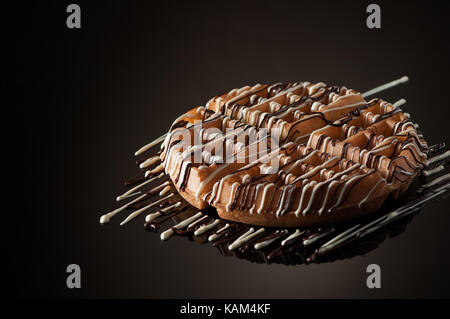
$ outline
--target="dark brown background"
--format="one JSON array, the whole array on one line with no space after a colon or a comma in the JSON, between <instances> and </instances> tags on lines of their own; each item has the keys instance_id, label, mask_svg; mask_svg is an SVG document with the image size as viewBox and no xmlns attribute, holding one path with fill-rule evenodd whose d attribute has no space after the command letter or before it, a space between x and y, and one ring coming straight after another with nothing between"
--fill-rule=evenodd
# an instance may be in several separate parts
<instances>
[{"instance_id":1,"label":"dark brown background","mask_svg":"<svg viewBox=\"0 0 450 319\"><path fill-rule=\"evenodd\" d=\"M141 219L120 228L118 218L105 228L97 224L100 215L116 207L115 196L123 191L122 181L135 173L133 153L137 148L163 133L178 114L191 107L203 104L212 96L247 84L308 80L339 84L362 91L407 74L411 79L409 83L383 93L381 97L393 102L403 97L409 101L404 107L420 125L430 144L449 139L449 80L448 7L438 2L409 2L382 3L382 30L369 30L365 24L367 2L347 1L238 1L85 2L77 1L82 10L82 30L68 30L65 25L67 1L28 3L20 3L2 10L6 24L2 29L8 42L2 49L11 55L2 62L12 72L2 76L2 89L10 98L3 107L5 158L9 161L6 171L9 189L4 200L10 204L3 212L5 263L11 295L18 297L57 297L242 298L450 297L450 258L448 252L450 218L447 199L426 207L401 236L384 242L381 247L365 256L329 264L305 266L259 265L221 255L213 247L197 245L179 238L161 244L157 235L143 232ZM382 289L370 290L365 287L365 268L370 263L380 264L382 271ZM65 268L70 263L80 264L82 271L82 289L67 290Z\"/></svg>"}]
</instances>

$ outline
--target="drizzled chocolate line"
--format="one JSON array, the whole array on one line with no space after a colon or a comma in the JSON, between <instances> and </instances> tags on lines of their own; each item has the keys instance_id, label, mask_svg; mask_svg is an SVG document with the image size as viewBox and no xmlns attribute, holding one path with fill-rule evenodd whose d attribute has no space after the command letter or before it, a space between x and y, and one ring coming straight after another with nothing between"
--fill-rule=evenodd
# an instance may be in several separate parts
<instances>
[{"instance_id":1,"label":"drizzled chocolate line","mask_svg":"<svg viewBox=\"0 0 450 319\"><path fill-rule=\"evenodd\" d=\"M153 231L155 232L159 231L160 227L161 224L174 217L182 213L188 209L191 206L187 204L183 204L185 205L178 209L174 209L170 211L168 213L160 216L164 216L164 218L161 218L151 222L145 222L144 227L145 230Z\"/></svg>"},{"instance_id":2,"label":"drizzled chocolate line","mask_svg":"<svg viewBox=\"0 0 450 319\"><path fill-rule=\"evenodd\" d=\"M400 78L391 82L384 84L368 91L363 93L362 96L365 97L372 95L379 92L390 88L403 83L405 83L410 80L409 79L407 76L404 76Z\"/></svg>"},{"instance_id":3,"label":"drizzled chocolate line","mask_svg":"<svg viewBox=\"0 0 450 319\"><path fill-rule=\"evenodd\" d=\"M135 156L138 156L144 153L150 149L164 141L167 135L167 133L165 134L151 142L146 145L145 145L139 149L139 150L135 152Z\"/></svg>"},{"instance_id":4,"label":"drizzled chocolate line","mask_svg":"<svg viewBox=\"0 0 450 319\"><path fill-rule=\"evenodd\" d=\"M312 112L301 114L298 120L291 125L285 139L281 141L283 143L287 141L295 139L295 135L290 136L291 132L294 128L300 124L304 123L304 122L318 117L326 123L326 125L330 125L336 127L340 127L346 124L356 117L360 116L362 111L372 106L376 105L379 101L379 99L375 99L370 102L360 106L355 110L348 113L348 115L344 117L337 121L330 121L326 119L325 115L321 112ZM310 116L304 119L301 118L306 116ZM387 117L389 117L395 114L391 114ZM296 134L299 131L295 131Z\"/></svg>"},{"instance_id":5,"label":"drizzled chocolate line","mask_svg":"<svg viewBox=\"0 0 450 319\"><path fill-rule=\"evenodd\" d=\"M446 143L440 143L429 147L427 153L429 158L431 155L435 155L440 153L445 150Z\"/></svg>"}]
</instances>

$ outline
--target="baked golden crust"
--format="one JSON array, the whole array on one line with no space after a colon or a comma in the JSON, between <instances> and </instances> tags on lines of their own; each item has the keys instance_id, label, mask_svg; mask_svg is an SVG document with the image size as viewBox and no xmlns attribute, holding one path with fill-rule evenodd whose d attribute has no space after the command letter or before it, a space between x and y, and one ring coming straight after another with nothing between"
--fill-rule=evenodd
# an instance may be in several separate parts
<instances>
[{"instance_id":1,"label":"baked golden crust","mask_svg":"<svg viewBox=\"0 0 450 319\"><path fill-rule=\"evenodd\" d=\"M167 136L161 156L165 172L169 175L178 191L193 206L202 209L210 205L216 208L222 218L256 225L294 227L330 224L364 215L378 210L389 195L395 198L409 187L413 179L424 166L427 145L407 115L399 108L379 99L367 101L357 92L344 87L305 83L263 85L247 86L213 98L203 107L196 107L177 119ZM265 130L277 131L276 140L274 134L264 137L261 133Z\"/></svg>"}]
</instances>

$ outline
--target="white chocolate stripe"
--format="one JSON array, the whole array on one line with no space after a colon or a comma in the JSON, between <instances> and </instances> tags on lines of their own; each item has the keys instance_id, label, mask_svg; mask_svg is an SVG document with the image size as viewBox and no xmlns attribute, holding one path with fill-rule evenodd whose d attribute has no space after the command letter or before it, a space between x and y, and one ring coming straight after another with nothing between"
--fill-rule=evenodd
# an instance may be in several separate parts
<instances>
[{"instance_id":1,"label":"white chocolate stripe","mask_svg":"<svg viewBox=\"0 0 450 319\"><path fill-rule=\"evenodd\" d=\"M129 215L125 220L120 223L121 226L127 223L139 215L144 211L166 200L174 196L175 194L176 193L172 193L167 196L149 204L149 205L146 206L137 210Z\"/></svg>"},{"instance_id":2,"label":"white chocolate stripe","mask_svg":"<svg viewBox=\"0 0 450 319\"><path fill-rule=\"evenodd\" d=\"M135 152L135 156L141 155L142 154L153 147L160 143L164 141L167 135L167 133L165 134L151 142L146 145L145 145L139 149L139 150Z\"/></svg>"},{"instance_id":3,"label":"white chocolate stripe","mask_svg":"<svg viewBox=\"0 0 450 319\"><path fill-rule=\"evenodd\" d=\"M265 231L265 229L263 228L258 229L255 233L254 228L250 228L249 230L238 238L231 244L228 247L229 250L233 250L240 247L243 244L248 241L257 236Z\"/></svg>"},{"instance_id":4,"label":"white chocolate stripe","mask_svg":"<svg viewBox=\"0 0 450 319\"><path fill-rule=\"evenodd\" d=\"M202 216L203 216L203 213L202 212L198 212L198 213L175 225L175 226L172 227L176 229L181 229L185 227L193 222ZM160 237L162 241L164 241L168 239L172 236L173 236L174 232L172 228L171 228L161 233Z\"/></svg>"}]
</instances>

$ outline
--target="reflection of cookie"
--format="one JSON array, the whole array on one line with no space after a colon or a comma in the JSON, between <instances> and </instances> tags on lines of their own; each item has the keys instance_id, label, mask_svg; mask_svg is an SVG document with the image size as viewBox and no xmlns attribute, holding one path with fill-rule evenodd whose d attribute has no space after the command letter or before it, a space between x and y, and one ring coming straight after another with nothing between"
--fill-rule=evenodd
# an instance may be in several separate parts
<instances>
[{"instance_id":1,"label":"reflection of cookie","mask_svg":"<svg viewBox=\"0 0 450 319\"><path fill-rule=\"evenodd\" d=\"M260 85L248 86L211 99L204 107L196 107L177 119L165 139L161 156L162 163L160 167L169 175L181 196L197 208L216 207L221 218L251 224L267 226L305 226L329 224L364 215L379 209L389 194L395 198L409 187L412 180L425 165L427 145L409 118L400 108L378 99L367 101L356 91L337 86L328 86L324 84L294 83L290 84ZM277 129L277 135L263 135L264 129Z\"/></svg>"}]
</instances>

